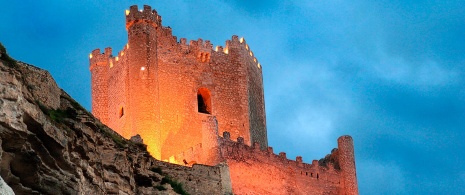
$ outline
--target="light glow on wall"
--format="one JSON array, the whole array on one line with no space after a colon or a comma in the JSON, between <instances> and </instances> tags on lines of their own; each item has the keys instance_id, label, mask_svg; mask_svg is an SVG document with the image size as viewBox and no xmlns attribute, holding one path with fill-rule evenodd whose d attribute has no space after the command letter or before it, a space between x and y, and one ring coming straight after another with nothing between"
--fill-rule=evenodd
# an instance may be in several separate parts
<instances>
[{"instance_id":1,"label":"light glow on wall","mask_svg":"<svg viewBox=\"0 0 465 195\"><path fill-rule=\"evenodd\" d=\"M119 62L119 57L118 56L115 58L117 62L118 60Z\"/></svg>"},{"instance_id":2,"label":"light glow on wall","mask_svg":"<svg viewBox=\"0 0 465 195\"><path fill-rule=\"evenodd\" d=\"M240 43L243 43L244 41L244 37L241 37L240 39Z\"/></svg>"},{"instance_id":3,"label":"light glow on wall","mask_svg":"<svg viewBox=\"0 0 465 195\"><path fill-rule=\"evenodd\" d=\"M145 69L145 67L141 67L141 70L144 71Z\"/></svg>"},{"instance_id":4,"label":"light glow on wall","mask_svg":"<svg viewBox=\"0 0 465 195\"><path fill-rule=\"evenodd\" d=\"M89 57L91 60L93 56L92 57L92 53L91 54L90 52Z\"/></svg>"},{"instance_id":5,"label":"light glow on wall","mask_svg":"<svg viewBox=\"0 0 465 195\"><path fill-rule=\"evenodd\" d=\"M128 16L130 12L129 10L125 10L126 17L127 16Z\"/></svg>"},{"instance_id":6,"label":"light glow on wall","mask_svg":"<svg viewBox=\"0 0 465 195\"><path fill-rule=\"evenodd\" d=\"M259 62L257 65L258 68L261 68L261 64Z\"/></svg>"},{"instance_id":7,"label":"light glow on wall","mask_svg":"<svg viewBox=\"0 0 465 195\"><path fill-rule=\"evenodd\" d=\"M168 161L169 163L180 164L176 162L178 161L176 161L174 156L170 156Z\"/></svg>"}]
</instances>

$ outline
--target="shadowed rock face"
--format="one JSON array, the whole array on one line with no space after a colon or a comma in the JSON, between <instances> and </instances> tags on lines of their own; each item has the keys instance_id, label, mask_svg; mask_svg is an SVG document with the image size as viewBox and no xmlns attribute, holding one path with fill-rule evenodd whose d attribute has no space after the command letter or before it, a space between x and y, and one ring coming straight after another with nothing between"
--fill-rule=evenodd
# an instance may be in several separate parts
<instances>
[{"instance_id":1,"label":"shadowed rock face","mask_svg":"<svg viewBox=\"0 0 465 195\"><path fill-rule=\"evenodd\" d=\"M191 194L223 194L220 174L221 170L219 166L213 167L198 165L191 168L170 164L155 160L147 153L145 145L126 140L98 121L56 85L54 80L48 72L23 63L18 62L15 67L7 66L0 60L0 176L13 190L17 194L171 194L182 193L177 189L173 189L173 181L181 182L184 190Z\"/></svg>"}]
</instances>

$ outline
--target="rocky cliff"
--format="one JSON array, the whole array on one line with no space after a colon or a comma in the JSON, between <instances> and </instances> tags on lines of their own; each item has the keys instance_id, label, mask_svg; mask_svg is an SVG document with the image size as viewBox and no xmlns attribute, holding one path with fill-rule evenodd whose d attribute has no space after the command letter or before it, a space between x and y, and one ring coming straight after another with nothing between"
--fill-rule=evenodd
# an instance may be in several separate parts
<instances>
[{"instance_id":1,"label":"rocky cliff","mask_svg":"<svg viewBox=\"0 0 465 195\"><path fill-rule=\"evenodd\" d=\"M229 193L228 181L222 180L221 175L228 171L227 165L210 166L196 165L189 167L175 165L159 161L151 157L142 143L125 139L120 136L97 120L61 89L57 85L48 72L27 64L15 61L8 57L5 51L0 52L0 175L6 183L1 183L0 189L7 193L12 190L17 194L222 194Z\"/></svg>"}]
</instances>

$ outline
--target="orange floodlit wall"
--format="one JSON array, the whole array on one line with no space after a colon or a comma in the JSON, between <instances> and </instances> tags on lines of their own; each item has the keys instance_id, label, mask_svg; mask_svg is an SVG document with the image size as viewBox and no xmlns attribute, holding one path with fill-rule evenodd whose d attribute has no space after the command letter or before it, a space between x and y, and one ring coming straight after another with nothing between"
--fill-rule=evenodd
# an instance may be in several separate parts
<instances>
[{"instance_id":1,"label":"orange floodlit wall","mask_svg":"<svg viewBox=\"0 0 465 195\"><path fill-rule=\"evenodd\" d=\"M213 47L210 41L201 39L188 41L184 38L179 39L172 35L171 28L162 26L162 18L149 6L145 6L140 11L136 5L125 11L128 42L117 54L113 54L111 48L105 48L104 53L97 48L89 55L92 84L92 113L107 125L126 138L139 134L151 155L158 159L188 166L195 164L214 165L224 163L229 170L229 174L221 176L230 179L234 194L307 194L311 192L318 194L358 194L352 139L346 135L338 139L338 149L325 158L329 163L322 164L316 161L306 165L299 156L295 161L286 159L285 152L275 156L270 146L268 148L262 71L262 67L244 39L234 36L222 46Z\"/></svg>"},{"instance_id":2,"label":"orange floodlit wall","mask_svg":"<svg viewBox=\"0 0 465 195\"><path fill-rule=\"evenodd\" d=\"M230 172L230 177L234 194L336 194L353 195L358 194L355 171L354 152L346 149L354 146L351 136L343 136L338 139L338 148L332 151L329 157L333 159L324 165L317 160L313 160L311 164L304 163L302 157L298 157L294 160L287 160L286 153L281 152L277 155L273 153L273 149L269 146L267 150L260 150L258 143L251 147L244 144L239 140L236 142L223 138L219 138L221 151L220 158L228 164ZM346 165L344 168L342 164Z\"/></svg>"},{"instance_id":3,"label":"orange floodlit wall","mask_svg":"<svg viewBox=\"0 0 465 195\"><path fill-rule=\"evenodd\" d=\"M225 163L229 168L229 176L234 194L330 194L353 195L358 194L358 190L355 169L355 163L353 147L353 139L349 136L341 136L338 140L338 148L333 149L323 160L313 160L311 164L304 163L302 157L298 156L295 160L288 160L284 151L277 154L273 154L273 149L270 147L263 151L257 142L252 147L244 143L244 139L240 136L236 141L230 140L230 132L223 132L223 137L217 136L216 143L212 144L212 138L209 145L198 144L186 151L171 158L174 163L184 162L190 164L195 163L211 165L215 165L219 163ZM214 124L214 119L208 119L204 121L204 127L209 126L210 132L215 132ZM206 159L202 154L208 153L210 158ZM203 134L209 132L203 130ZM216 150L211 150L211 148L216 148Z\"/></svg>"},{"instance_id":4,"label":"orange floodlit wall","mask_svg":"<svg viewBox=\"0 0 465 195\"><path fill-rule=\"evenodd\" d=\"M162 26L162 18L149 6L144 6L143 10L138 10L137 6L132 6L126 12L126 28L128 32L128 44L116 55L112 55L112 48L106 48L102 54L99 49L92 51L90 59L90 68L92 75L92 111L96 117L122 135L127 138L139 134L147 145L150 153L158 159L168 160L170 156L176 155L201 142L200 132L202 115L212 115L217 117L219 132L230 131L233 138L243 137L247 145L257 141L266 149L267 141L262 74L261 67L244 39L239 39L236 35L226 42L225 47L219 46L214 49L211 43L201 39L189 41L183 38L179 40L173 35L170 28ZM208 112L199 112L199 93L207 96L203 99L208 106Z\"/></svg>"}]
</instances>

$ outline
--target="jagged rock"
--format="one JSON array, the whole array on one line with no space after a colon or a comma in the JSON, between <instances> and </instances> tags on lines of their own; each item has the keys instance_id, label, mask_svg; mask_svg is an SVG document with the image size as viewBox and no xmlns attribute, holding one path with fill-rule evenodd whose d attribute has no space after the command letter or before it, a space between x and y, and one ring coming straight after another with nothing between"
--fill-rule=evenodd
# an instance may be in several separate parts
<instances>
[{"instance_id":1,"label":"jagged rock","mask_svg":"<svg viewBox=\"0 0 465 195\"><path fill-rule=\"evenodd\" d=\"M131 137L130 140L131 141L135 143L143 144L143 140L139 134L136 135Z\"/></svg>"},{"instance_id":2,"label":"jagged rock","mask_svg":"<svg viewBox=\"0 0 465 195\"><path fill-rule=\"evenodd\" d=\"M0 176L5 180L0 180L0 194L7 194L13 191L17 194L164 194L178 194L168 183L161 184L164 177L168 177L182 184L185 191L191 194L224 194L224 189L218 186L222 177L210 174L221 168L199 165L192 167L179 166L159 161L151 157L141 139L133 139L135 143L125 139L104 125L90 114L58 87L48 72L20 62L14 67L6 66L0 59ZM196 169L196 166L201 166L203 170L211 169L210 173Z\"/></svg>"}]
</instances>

